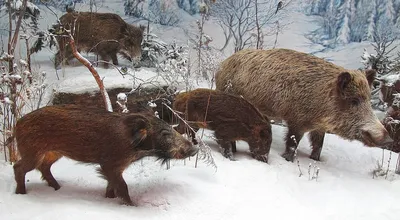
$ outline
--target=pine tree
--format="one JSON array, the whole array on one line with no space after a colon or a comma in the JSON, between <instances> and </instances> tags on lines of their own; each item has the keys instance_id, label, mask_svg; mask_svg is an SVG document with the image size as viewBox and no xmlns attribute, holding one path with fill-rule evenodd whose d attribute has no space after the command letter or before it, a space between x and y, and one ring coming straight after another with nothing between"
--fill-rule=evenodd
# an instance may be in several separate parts
<instances>
[{"instance_id":1,"label":"pine tree","mask_svg":"<svg viewBox=\"0 0 400 220\"><path fill-rule=\"evenodd\" d=\"M372 5L370 14L368 20L368 26L365 40L373 40L373 36L375 35L376 19L377 12L376 7L376 0L372 0Z\"/></svg>"},{"instance_id":2,"label":"pine tree","mask_svg":"<svg viewBox=\"0 0 400 220\"><path fill-rule=\"evenodd\" d=\"M343 13L342 20L340 23L340 26L337 37L337 42L342 44L346 44L350 42L350 35L351 31L350 27L351 17L351 5L353 1L354 0L346 0L343 4L341 8L341 12Z\"/></svg>"},{"instance_id":3,"label":"pine tree","mask_svg":"<svg viewBox=\"0 0 400 220\"><path fill-rule=\"evenodd\" d=\"M385 15L389 21L393 22L393 25L396 21L396 12L394 8L394 4L393 0L386 0Z\"/></svg>"}]
</instances>

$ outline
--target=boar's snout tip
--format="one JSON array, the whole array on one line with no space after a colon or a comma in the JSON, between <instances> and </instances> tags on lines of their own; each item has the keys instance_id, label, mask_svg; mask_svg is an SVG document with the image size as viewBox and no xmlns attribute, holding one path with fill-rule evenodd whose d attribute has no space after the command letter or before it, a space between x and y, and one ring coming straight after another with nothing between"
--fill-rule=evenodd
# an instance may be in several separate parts
<instances>
[{"instance_id":1,"label":"boar's snout tip","mask_svg":"<svg viewBox=\"0 0 400 220\"><path fill-rule=\"evenodd\" d=\"M199 149L199 147L193 146L192 146L188 153L190 157L191 156L194 156L198 153Z\"/></svg>"},{"instance_id":2,"label":"boar's snout tip","mask_svg":"<svg viewBox=\"0 0 400 220\"><path fill-rule=\"evenodd\" d=\"M382 142L383 145L390 145L395 141L388 135L386 135Z\"/></svg>"}]
</instances>

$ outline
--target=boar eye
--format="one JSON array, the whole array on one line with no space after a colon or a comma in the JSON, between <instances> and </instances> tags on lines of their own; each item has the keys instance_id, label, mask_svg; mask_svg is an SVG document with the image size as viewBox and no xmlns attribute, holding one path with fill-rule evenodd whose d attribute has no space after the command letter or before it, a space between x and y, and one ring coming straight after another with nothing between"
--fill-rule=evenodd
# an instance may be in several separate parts
<instances>
[{"instance_id":1,"label":"boar eye","mask_svg":"<svg viewBox=\"0 0 400 220\"><path fill-rule=\"evenodd\" d=\"M352 98L351 100L351 104L354 106L358 106L361 102L362 101L358 98Z\"/></svg>"}]
</instances>

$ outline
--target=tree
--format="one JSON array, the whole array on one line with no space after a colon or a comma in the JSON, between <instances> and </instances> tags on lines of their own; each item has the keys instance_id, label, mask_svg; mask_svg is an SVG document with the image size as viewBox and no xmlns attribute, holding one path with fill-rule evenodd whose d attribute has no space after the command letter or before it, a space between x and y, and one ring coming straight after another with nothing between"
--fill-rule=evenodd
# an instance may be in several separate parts
<instances>
[{"instance_id":1,"label":"tree","mask_svg":"<svg viewBox=\"0 0 400 220\"><path fill-rule=\"evenodd\" d=\"M375 35L376 17L377 13L376 6L377 5L376 2L378 0L372 0L372 9L369 16L368 21L368 26L366 35L366 39L368 40L372 40L374 35Z\"/></svg>"},{"instance_id":2,"label":"tree","mask_svg":"<svg viewBox=\"0 0 400 220\"><path fill-rule=\"evenodd\" d=\"M342 18L343 17L337 37L337 42L344 44L345 44L349 43L351 39L350 38L351 26L350 28L351 16L351 6L353 2L352 1L354 0L346 0L343 4L341 8L343 14Z\"/></svg>"},{"instance_id":3,"label":"tree","mask_svg":"<svg viewBox=\"0 0 400 220\"><path fill-rule=\"evenodd\" d=\"M282 28L286 25L284 21L285 13L285 9L292 1L286 1L278 11L277 6L278 2L271 1L241 0L219 0L214 3L211 9L211 12L223 32L226 41L220 50L224 50L232 39L235 52L251 46L255 46L261 42L265 35L259 31L269 26L270 30L267 34L275 34L276 21L280 20L280 27ZM254 35L257 37L254 43Z\"/></svg>"},{"instance_id":4,"label":"tree","mask_svg":"<svg viewBox=\"0 0 400 220\"><path fill-rule=\"evenodd\" d=\"M386 2L385 13L384 13L386 18L393 23L397 22L396 21L396 12L394 8L394 4L393 0L386 0Z\"/></svg>"},{"instance_id":5,"label":"tree","mask_svg":"<svg viewBox=\"0 0 400 220\"><path fill-rule=\"evenodd\" d=\"M320 28L312 32L309 38L316 43L320 43L326 46L335 46L335 44L339 43L343 44L353 42L360 42L366 40L373 41L374 32L384 32L393 36L398 35L399 30L400 2L399 0L321 0L315 1L309 0L309 2L314 2L319 5L315 7L313 14L321 16ZM310 9L306 6L305 10L307 11Z\"/></svg>"}]
</instances>

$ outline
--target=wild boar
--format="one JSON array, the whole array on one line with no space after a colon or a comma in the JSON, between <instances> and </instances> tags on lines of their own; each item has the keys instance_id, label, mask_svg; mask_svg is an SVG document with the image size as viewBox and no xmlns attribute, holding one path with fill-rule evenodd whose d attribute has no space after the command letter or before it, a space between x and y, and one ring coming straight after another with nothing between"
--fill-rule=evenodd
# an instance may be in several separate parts
<instances>
[{"instance_id":1,"label":"wild boar","mask_svg":"<svg viewBox=\"0 0 400 220\"><path fill-rule=\"evenodd\" d=\"M216 74L216 89L223 91L228 91L234 94L242 96L253 104L265 115L274 120L284 120L289 128L286 137L286 149L282 156L289 161L293 161L295 150L304 133L308 131L312 149L311 158L319 161L325 133L329 132L349 140L358 140L371 147L384 145L393 141L374 113L370 104L371 94L370 88L376 73L373 69L364 72L357 70L349 70L312 55L288 49L274 49L268 50L246 49L232 55L222 62L220 68Z\"/></svg>"},{"instance_id":2,"label":"wild boar","mask_svg":"<svg viewBox=\"0 0 400 220\"><path fill-rule=\"evenodd\" d=\"M243 98L219 91L208 89L198 89L191 91L178 94L175 98L173 105L174 110L184 113L184 117L189 123L194 130L190 132L193 141L196 145L195 134L200 127L214 131L217 142L222 148L222 154L229 159L234 160L232 151L232 147L236 151L235 140L242 140L248 143L252 157L260 161L268 162L268 156L272 140L271 130L271 126L268 120L264 118L254 106ZM181 134L185 133L185 124L181 119L176 129Z\"/></svg>"},{"instance_id":3,"label":"wild boar","mask_svg":"<svg viewBox=\"0 0 400 220\"><path fill-rule=\"evenodd\" d=\"M123 171L132 163L146 156L154 156L165 162L171 159L182 159L196 154L199 150L192 143L184 138L169 125L157 117L133 113L126 114L122 113L109 112L103 109L70 105L60 105L44 107L27 114L17 121L15 136L21 158L14 166L14 172L17 185L15 194L26 194L25 179L26 173L34 169L39 170L50 187L58 190L60 186L50 171L51 165L63 156L80 162L100 165L99 171L108 182L105 195L108 198L120 197L123 203L129 205L134 205L129 196L127 185L122 176Z\"/></svg>"},{"instance_id":4,"label":"wild boar","mask_svg":"<svg viewBox=\"0 0 400 220\"><path fill-rule=\"evenodd\" d=\"M65 29L70 30L74 38L78 51L92 52L100 56L101 60L109 62L111 58L113 65L118 65L117 53L130 61L134 58L141 56L141 44L145 27L141 25L138 27L126 23L119 15L111 13L85 12L69 12L60 17L60 22ZM55 67L59 66L65 57L66 63L73 58L72 50L69 45L69 39L65 37L57 37L59 48L55 58ZM105 68L109 67L108 63L103 63Z\"/></svg>"},{"instance_id":5,"label":"wild boar","mask_svg":"<svg viewBox=\"0 0 400 220\"><path fill-rule=\"evenodd\" d=\"M107 89L114 111L120 111L121 109L117 102L117 96L119 93L123 93L127 94L127 109L131 112L149 113L155 115L157 111L157 116L168 123L172 123L172 113L168 107L171 108L175 90L164 87L163 88L157 87L142 87L139 91L131 92L131 88L120 88ZM105 109L104 101L100 92L98 91L90 91L83 93L78 93L56 92L52 101L52 105L68 104L72 104L86 106L91 106ZM149 105L150 101L156 105ZM169 107L164 106L164 104L168 106Z\"/></svg>"},{"instance_id":6,"label":"wild boar","mask_svg":"<svg viewBox=\"0 0 400 220\"><path fill-rule=\"evenodd\" d=\"M385 127L389 133L390 137L394 140L394 142L387 145L386 144L386 149L396 153L400 153L400 110L397 106L392 106L388 108L386 115L382 122Z\"/></svg>"}]
</instances>

